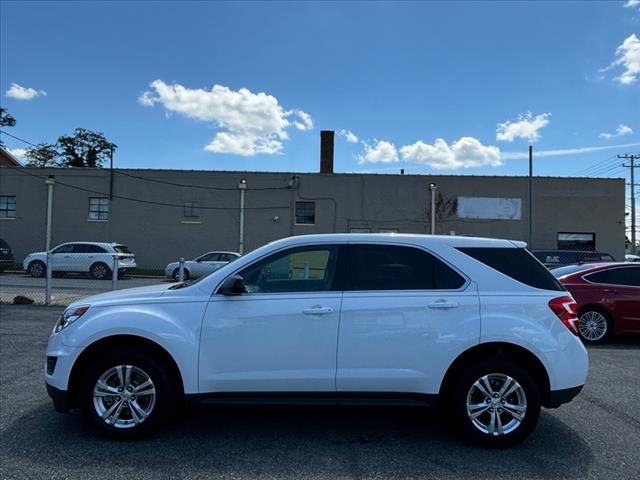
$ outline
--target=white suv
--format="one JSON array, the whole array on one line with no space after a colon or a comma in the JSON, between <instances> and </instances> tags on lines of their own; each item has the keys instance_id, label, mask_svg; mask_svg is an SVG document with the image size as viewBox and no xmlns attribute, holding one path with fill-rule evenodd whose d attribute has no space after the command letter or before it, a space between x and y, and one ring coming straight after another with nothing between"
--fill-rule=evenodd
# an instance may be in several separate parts
<instances>
[{"instance_id":1,"label":"white suv","mask_svg":"<svg viewBox=\"0 0 640 480\"><path fill-rule=\"evenodd\" d=\"M58 412L82 407L99 431L115 438L135 438L147 433L166 420L181 402L206 400L221 403L270 401L343 404L384 403L445 407L466 437L482 445L500 447L511 445L527 437L537 422L541 406L553 408L571 400L583 388L588 372L588 356L577 334L576 304L568 293L519 242L451 236L336 234L299 236L276 241L234 261L197 282L146 287L103 294L70 304L56 324L48 343L45 373L47 389Z\"/></svg>"},{"instance_id":2,"label":"white suv","mask_svg":"<svg viewBox=\"0 0 640 480\"><path fill-rule=\"evenodd\" d=\"M51 272L62 273L72 272L77 273L88 273L93 279L111 279L114 259L116 256L118 264L118 272L122 273L136 268L135 258L126 245L114 243L86 242L72 242L62 244L52 249L51 262ZM42 277L46 275L47 261L47 251L28 254L23 261L23 269L34 277Z\"/></svg>"}]
</instances>

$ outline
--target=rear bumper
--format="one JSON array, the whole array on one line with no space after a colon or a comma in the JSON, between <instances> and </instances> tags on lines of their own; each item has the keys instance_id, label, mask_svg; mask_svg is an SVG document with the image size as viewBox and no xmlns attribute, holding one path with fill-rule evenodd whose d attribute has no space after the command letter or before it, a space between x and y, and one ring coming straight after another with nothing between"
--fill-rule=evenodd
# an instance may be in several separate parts
<instances>
[{"instance_id":1,"label":"rear bumper","mask_svg":"<svg viewBox=\"0 0 640 480\"><path fill-rule=\"evenodd\" d=\"M54 409L58 412L62 413L66 413L70 410L69 393L65 390L61 390L57 388L52 386L47 383L46 386L47 392L52 400L54 405Z\"/></svg>"},{"instance_id":2,"label":"rear bumper","mask_svg":"<svg viewBox=\"0 0 640 480\"><path fill-rule=\"evenodd\" d=\"M585 385L581 385L576 387L550 391L549 395L549 399L545 407L550 408L557 408L563 404L570 402L574 398L580 393L584 386Z\"/></svg>"}]
</instances>

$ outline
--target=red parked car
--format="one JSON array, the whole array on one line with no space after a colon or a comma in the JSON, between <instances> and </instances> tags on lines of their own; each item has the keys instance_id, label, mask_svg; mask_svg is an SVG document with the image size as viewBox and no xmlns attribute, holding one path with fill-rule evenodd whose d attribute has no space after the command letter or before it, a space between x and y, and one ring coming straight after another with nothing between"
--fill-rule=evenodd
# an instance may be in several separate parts
<instances>
[{"instance_id":1,"label":"red parked car","mask_svg":"<svg viewBox=\"0 0 640 480\"><path fill-rule=\"evenodd\" d=\"M578 304L580 321L579 330L580 335L586 343L599 343L605 340L608 336L629 333L640 333L640 265L625 263L603 263L599 264L576 265L558 268L551 271L572 295Z\"/></svg>"}]
</instances>

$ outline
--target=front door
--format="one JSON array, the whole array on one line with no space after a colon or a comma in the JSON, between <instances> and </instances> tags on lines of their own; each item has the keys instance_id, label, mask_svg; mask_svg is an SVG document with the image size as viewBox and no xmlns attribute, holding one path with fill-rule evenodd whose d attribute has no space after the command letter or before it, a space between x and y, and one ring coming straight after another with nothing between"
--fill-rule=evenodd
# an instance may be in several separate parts
<instances>
[{"instance_id":1,"label":"front door","mask_svg":"<svg viewBox=\"0 0 640 480\"><path fill-rule=\"evenodd\" d=\"M55 271L68 272L74 270L73 265L73 244L63 244L52 251L51 259L52 263L51 271Z\"/></svg>"},{"instance_id":2,"label":"front door","mask_svg":"<svg viewBox=\"0 0 640 480\"><path fill-rule=\"evenodd\" d=\"M418 247L368 244L349 244L345 269L346 273L340 325L336 384L338 392L387 392L433 394L437 393L443 372L460 352L479 342L480 330L479 300L476 286L432 254Z\"/></svg>"},{"instance_id":3,"label":"front door","mask_svg":"<svg viewBox=\"0 0 640 480\"><path fill-rule=\"evenodd\" d=\"M213 295L206 310L202 332L200 354L200 392L335 392L336 352L341 299L339 265L340 245L327 244L285 249L256 262L236 273L243 277L247 293L237 296Z\"/></svg>"}]
</instances>

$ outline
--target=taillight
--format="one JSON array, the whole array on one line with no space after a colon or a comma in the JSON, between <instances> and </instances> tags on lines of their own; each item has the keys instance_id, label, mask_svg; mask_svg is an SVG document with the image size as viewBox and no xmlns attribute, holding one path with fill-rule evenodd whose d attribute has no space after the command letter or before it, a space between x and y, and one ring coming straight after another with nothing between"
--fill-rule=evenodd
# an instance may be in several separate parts
<instances>
[{"instance_id":1,"label":"taillight","mask_svg":"<svg viewBox=\"0 0 640 480\"><path fill-rule=\"evenodd\" d=\"M554 298L549 302L549 306L551 309L562 322L576 337L578 334L579 323L577 303L570 296L564 296L562 297Z\"/></svg>"}]
</instances>

